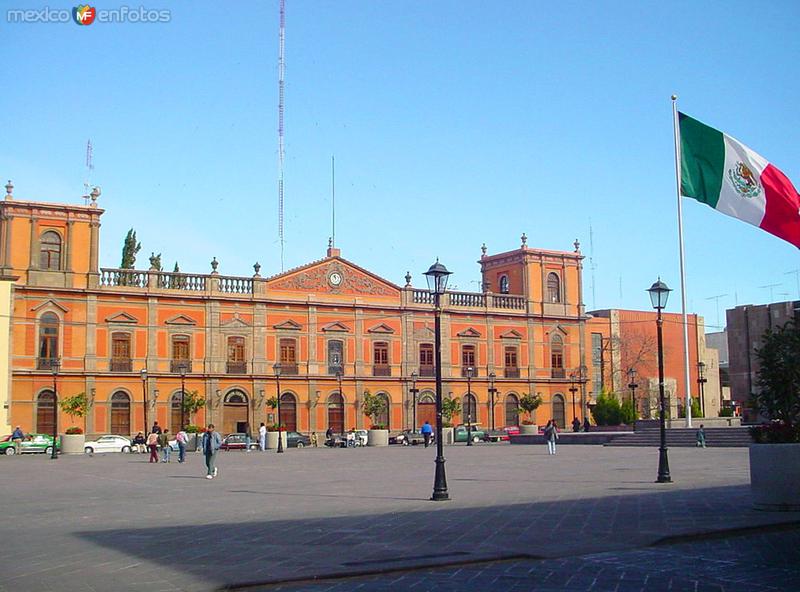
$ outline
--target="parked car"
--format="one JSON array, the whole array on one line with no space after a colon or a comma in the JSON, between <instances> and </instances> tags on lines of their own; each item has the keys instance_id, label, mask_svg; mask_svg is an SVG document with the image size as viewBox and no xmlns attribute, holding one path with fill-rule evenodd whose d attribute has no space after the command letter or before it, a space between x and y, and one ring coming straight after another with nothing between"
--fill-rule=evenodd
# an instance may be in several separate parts
<instances>
[{"instance_id":1,"label":"parked car","mask_svg":"<svg viewBox=\"0 0 800 592\"><path fill-rule=\"evenodd\" d=\"M486 431L479 426L472 424L471 431L468 431L468 427L464 425L460 425L454 428L454 442L467 442L469 436L471 435L472 442L476 443L484 440L486 436Z\"/></svg>"},{"instance_id":2,"label":"parked car","mask_svg":"<svg viewBox=\"0 0 800 592\"><path fill-rule=\"evenodd\" d=\"M310 445L311 441L310 437L295 431L286 431L286 441L287 447L291 447L302 448Z\"/></svg>"},{"instance_id":3,"label":"parked car","mask_svg":"<svg viewBox=\"0 0 800 592\"><path fill-rule=\"evenodd\" d=\"M224 450L244 450L247 446L245 433L232 433L225 436L222 440L221 449ZM251 437L250 449L258 449L258 440L252 439Z\"/></svg>"},{"instance_id":4,"label":"parked car","mask_svg":"<svg viewBox=\"0 0 800 592\"><path fill-rule=\"evenodd\" d=\"M27 434L21 443L21 453L39 453L52 454L53 439L51 435L43 434ZM3 437L0 441L0 454L13 455L17 452L10 435ZM60 450L60 438L56 441L57 450Z\"/></svg>"},{"instance_id":5,"label":"parked car","mask_svg":"<svg viewBox=\"0 0 800 592\"><path fill-rule=\"evenodd\" d=\"M483 441L488 442L495 442L508 441L510 440L509 433L505 430L488 430L485 434Z\"/></svg>"},{"instance_id":6,"label":"parked car","mask_svg":"<svg viewBox=\"0 0 800 592\"><path fill-rule=\"evenodd\" d=\"M424 436L416 430L407 429L396 435L389 438L389 444L400 444L405 446L412 445L424 444ZM435 432L431 434L431 442L435 442Z\"/></svg>"},{"instance_id":7,"label":"parked car","mask_svg":"<svg viewBox=\"0 0 800 592\"><path fill-rule=\"evenodd\" d=\"M336 434L334 437L333 447L339 447L343 448L350 447L358 447L367 446L368 440L368 434L367 430L354 430L353 432L349 431L342 434Z\"/></svg>"},{"instance_id":8,"label":"parked car","mask_svg":"<svg viewBox=\"0 0 800 592\"><path fill-rule=\"evenodd\" d=\"M86 441L84 445L84 452L88 454L112 452L118 452L127 453L131 452L131 440L125 437L117 435L104 435L92 441Z\"/></svg>"}]
</instances>

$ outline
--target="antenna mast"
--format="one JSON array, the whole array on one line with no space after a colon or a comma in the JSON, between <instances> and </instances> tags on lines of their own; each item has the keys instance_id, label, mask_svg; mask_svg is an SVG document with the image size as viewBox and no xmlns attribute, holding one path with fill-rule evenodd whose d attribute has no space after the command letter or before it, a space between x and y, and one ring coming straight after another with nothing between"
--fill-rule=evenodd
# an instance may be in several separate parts
<instances>
[{"instance_id":1,"label":"antenna mast","mask_svg":"<svg viewBox=\"0 0 800 592\"><path fill-rule=\"evenodd\" d=\"M589 265L591 274L592 286L592 309L596 309L596 290L595 271L596 267L594 259L593 238L593 231L591 222L591 218L589 221L589 232L590 248Z\"/></svg>"},{"instance_id":2,"label":"antenna mast","mask_svg":"<svg viewBox=\"0 0 800 592\"><path fill-rule=\"evenodd\" d=\"M335 158L333 154L331 160L331 181L332 203L332 229L331 246L335 247Z\"/></svg>"},{"instance_id":3,"label":"antenna mast","mask_svg":"<svg viewBox=\"0 0 800 592\"><path fill-rule=\"evenodd\" d=\"M278 147L279 169L278 192L278 229L280 246L281 266L281 271L284 271L284 83L285 67L284 56L285 34L285 0L280 0L279 57L279 93L278 116Z\"/></svg>"},{"instance_id":4,"label":"antenna mast","mask_svg":"<svg viewBox=\"0 0 800 592\"><path fill-rule=\"evenodd\" d=\"M86 170L86 176L84 184L85 191L83 197L87 206L88 206L90 197L90 181L91 173L93 170L93 149L91 139L87 141L85 162Z\"/></svg>"}]
</instances>

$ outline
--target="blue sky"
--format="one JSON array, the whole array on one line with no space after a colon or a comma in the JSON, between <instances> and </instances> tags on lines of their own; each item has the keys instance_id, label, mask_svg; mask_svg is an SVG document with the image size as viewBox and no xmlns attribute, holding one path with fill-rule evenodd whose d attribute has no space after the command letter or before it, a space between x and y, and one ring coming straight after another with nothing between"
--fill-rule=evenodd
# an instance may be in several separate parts
<instances>
[{"instance_id":1,"label":"blue sky","mask_svg":"<svg viewBox=\"0 0 800 592\"><path fill-rule=\"evenodd\" d=\"M422 287L422 274L437 256L454 274L451 282L460 290L478 290L480 245L485 242L491 253L517 248L523 231L532 247L569 250L577 237L586 256L586 308L649 308L646 290L659 274L675 291L668 309L680 311L675 184L670 94L678 93L680 109L750 145L800 185L800 115L797 108L800 3L792 2L623 2L325 1L287 0L286 65L285 266L289 268L323 257L331 231L331 155L336 155L337 244L345 257L400 285L408 269ZM4 83L0 99L4 136L0 151L0 177L14 179L18 199L82 203L85 145L90 137L94 146L93 184L102 186L101 266L117 267L124 234L132 225L143 245L137 266L146 267L150 251L160 252L168 269L177 259L183 271L210 272L209 261L216 255L222 274L249 275L257 259L264 275L281 271L277 224L277 95L278 1L174 3L154 0L143 7L172 10L169 24L9 24L3 7L0 52ZM800 269L800 253L788 243L691 200L683 200L689 308L715 326L718 294L721 322L728 306L800 297L793 270ZM13 8L42 8L47 3L17 2Z\"/></svg>"}]
</instances>

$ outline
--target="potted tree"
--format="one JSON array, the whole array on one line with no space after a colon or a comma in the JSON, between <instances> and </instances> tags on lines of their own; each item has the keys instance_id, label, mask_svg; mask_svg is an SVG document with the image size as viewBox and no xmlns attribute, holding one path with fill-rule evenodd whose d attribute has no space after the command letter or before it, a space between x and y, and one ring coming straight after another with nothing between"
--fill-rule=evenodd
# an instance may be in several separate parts
<instances>
[{"instance_id":1,"label":"potted tree","mask_svg":"<svg viewBox=\"0 0 800 592\"><path fill-rule=\"evenodd\" d=\"M279 434L282 440L282 445L283 449L287 449L287 439L286 426L283 424L278 425L277 421L267 425L266 449L277 449ZM278 402L276 395L266 400L266 405L273 410L277 410Z\"/></svg>"},{"instance_id":2,"label":"potted tree","mask_svg":"<svg viewBox=\"0 0 800 592\"><path fill-rule=\"evenodd\" d=\"M371 427L368 431L368 446L388 446L389 432L386 425L375 423L375 419L388 411L388 403L385 397L377 395L373 395L369 390L365 390L363 394L362 410L365 416L370 419L372 423Z\"/></svg>"},{"instance_id":3,"label":"potted tree","mask_svg":"<svg viewBox=\"0 0 800 592\"><path fill-rule=\"evenodd\" d=\"M757 384L759 391L751 396L751 405L761 413L769 422L749 429L754 443L749 447L751 486L754 507L761 510L800 511L800 326L793 320L774 330L769 329L765 332L761 346L756 352L760 367L757 374Z\"/></svg>"},{"instance_id":4,"label":"potted tree","mask_svg":"<svg viewBox=\"0 0 800 592\"><path fill-rule=\"evenodd\" d=\"M85 419L83 428L76 426L72 426L66 429L64 434L61 438L61 447L60 449L63 454L83 454L85 441ZM88 410L88 401L85 393L81 392L71 397L62 398L59 402L60 409L72 418L85 418Z\"/></svg>"},{"instance_id":5,"label":"potted tree","mask_svg":"<svg viewBox=\"0 0 800 592\"><path fill-rule=\"evenodd\" d=\"M453 417L459 410L461 406L460 398L448 398L450 397L442 399L442 421L443 425L442 430L442 440L443 444L452 444L454 440L453 431Z\"/></svg>"},{"instance_id":6,"label":"potted tree","mask_svg":"<svg viewBox=\"0 0 800 592\"><path fill-rule=\"evenodd\" d=\"M527 418L522 421L520 428L520 435L534 435L538 434L538 426L535 422L535 410L542 404L542 400L541 396L525 392L519 401L519 407L526 413Z\"/></svg>"},{"instance_id":7,"label":"potted tree","mask_svg":"<svg viewBox=\"0 0 800 592\"><path fill-rule=\"evenodd\" d=\"M200 395L197 390L184 392L183 403L183 407L187 420L188 426L181 426L181 428L186 427L186 432L189 437L186 448L187 451L196 451L198 446L198 427L192 424L192 416L205 407L206 403L205 397Z\"/></svg>"}]
</instances>

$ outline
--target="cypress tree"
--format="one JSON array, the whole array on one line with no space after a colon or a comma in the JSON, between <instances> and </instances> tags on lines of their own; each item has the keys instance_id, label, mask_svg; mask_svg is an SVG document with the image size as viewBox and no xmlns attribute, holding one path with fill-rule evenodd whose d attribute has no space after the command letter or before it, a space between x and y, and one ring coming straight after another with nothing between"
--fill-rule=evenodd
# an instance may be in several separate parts
<instances>
[{"instance_id":1,"label":"cypress tree","mask_svg":"<svg viewBox=\"0 0 800 592\"><path fill-rule=\"evenodd\" d=\"M136 239L136 233L132 227L128 232L125 238L122 251L122 260L120 266L121 269L134 269L136 257L136 255L141 248L141 243L138 243Z\"/></svg>"}]
</instances>

